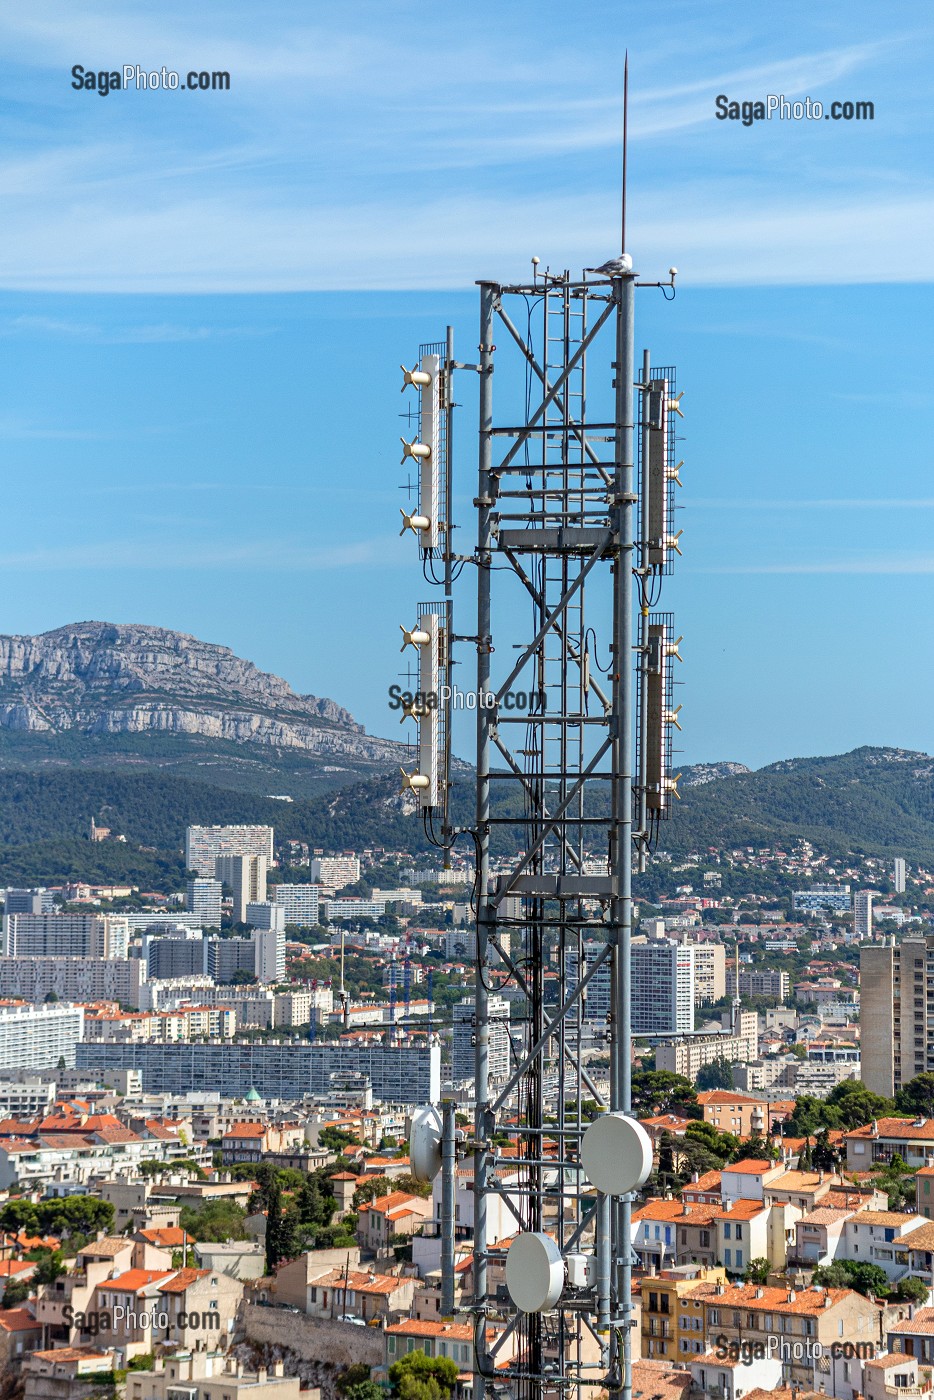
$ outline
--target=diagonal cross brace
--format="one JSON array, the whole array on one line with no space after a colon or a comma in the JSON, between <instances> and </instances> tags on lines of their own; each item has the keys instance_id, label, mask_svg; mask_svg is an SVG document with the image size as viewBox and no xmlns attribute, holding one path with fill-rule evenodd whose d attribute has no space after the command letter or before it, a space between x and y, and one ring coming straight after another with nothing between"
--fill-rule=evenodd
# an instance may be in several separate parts
<instances>
[{"instance_id":1,"label":"diagonal cross brace","mask_svg":"<svg viewBox=\"0 0 934 1400\"><path fill-rule=\"evenodd\" d=\"M615 735L609 734L600 746L554 813L547 819L539 836L512 874L511 880L523 873L541 849L549 836L554 834L556 826L580 792L584 785L615 741ZM495 910L510 891L510 886L508 882L489 902Z\"/></svg>"},{"instance_id":2,"label":"diagonal cross brace","mask_svg":"<svg viewBox=\"0 0 934 1400\"><path fill-rule=\"evenodd\" d=\"M591 965L576 987L567 995L563 1004L553 1020L548 1023L545 1029L533 1045L525 1059L491 1107L491 1111L495 1114L502 1108L518 1083L534 1062L543 1047L560 1025L567 1012L576 1000L580 999L583 992L597 971L609 957L611 945L607 944Z\"/></svg>"},{"instance_id":3,"label":"diagonal cross brace","mask_svg":"<svg viewBox=\"0 0 934 1400\"><path fill-rule=\"evenodd\" d=\"M607 528L603 536L583 565L580 571L564 592L552 611L545 620L534 638L523 651L506 680L499 687L495 696L497 704L511 688L513 683L533 655L548 632L553 628L556 621L565 611L591 570L601 558L607 546L613 540L613 531Z\"/></svg>"},{"instance_id":4,"label":"diagonal cross brace","mask_svg":"<svg viewBox=\"0 0 934 1400\"><path fill-rule=\"evenodd\" d=\"M530 431L544 414L549 406L556 401L561 390L610 316L615 310L615 304L610 302L587 333L553 385L549 389L543 373L529 351L525 351L546 389L545 396L502 461L491 470L495 473L507 469L520 449L529 438ZM522 345L521 341L502 309L497 307L498 314Z\"/></svg>"},{"instance_id":5,"label":"diagonal cross brace","mask_svg":"<svg viewBox=\"0 0 934 1400\"><path fill-rule=\"evenodd\" d=\"M530 348L529 348L505 311L498 305L496 309L498 315L547 391L551 391L547 378ZM583 434L582 426L569 420L568 425L592 463L596 466L606 485L611 486L613 480L600 463L597 455ZM554 400L561 413L567 413L563 399L556 395ZM534 423L534 419L532 424L527 425L525 436L516 445L517 449L528 435L528 430ZM606 316L602 316L596 328L603 324Z\"/></svg>"},{"instance_id":6,"label":"diagonal cross brace","mask_svg":"<svg viewBox=\"0 0 934 1400\"><path fill-rule=\"evenodd\" d=\"M509 560L517 576L526 588L536 605L541 608L543 602L542 595L532 582L517 556L507 547L500 545L499 549ZM573 661L580 667L581 657L572 640L565 632L560 622L555 620L552 626ZM596 681L591 677L590 686L607 713L611 707L610 701Z\"/></svg>"}]
</instances>

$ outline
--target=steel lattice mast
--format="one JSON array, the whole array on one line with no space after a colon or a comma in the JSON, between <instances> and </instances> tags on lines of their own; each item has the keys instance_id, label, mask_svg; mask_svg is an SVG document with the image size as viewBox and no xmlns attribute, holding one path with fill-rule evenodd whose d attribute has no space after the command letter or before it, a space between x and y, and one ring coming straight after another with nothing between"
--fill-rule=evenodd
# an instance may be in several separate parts
<instances>
[{"instance_id":1,"label":"steel lattice mast","mask_svg":"<svg viewBox=\"0 0 934 1400\"><path fill-rule=\"evenodd\" d=\"M616 271L592 279L537 272L526 285L480 284L479 364L455 363L450 333L443 358L425 353L408 378L421 393L420 437L405 450L420 466L419 514L405 518L420 537L423 560L443 562L444 605L421 604L416 632L421 694L448 680L455 644L476 646L476 806L474 823L458 827L449 814L451 708L412 704L419 730L418 769L405 777L442 846L469 830L476 844L476 957L473 1023L476 1104L473 1140L459 1149L473 1159L475 1396L492 1389L520 1397L608 1389L628 1400L631 1387L631 1192L610 1184L596 1190L585 1137L593 1115L631 1135L631 989L632 879L634 856L640 867L675 787L670 774L671 660L678 654L668 615L652 612L678 540L671 528L676 469L672 413L678 410L672 369L652 372L646 352L637 377L634 353L635 274L626 258ZM476 549L468 556L454 554L451 530L450 385L456 370L475 371L480 382ZM497 992L515 998L509 1071L491 1072L491 998ZM453 632L454 564L476 570L476 632L468 637ZM510 1214L505 1283L494 1224ZM522 711L510 706L517 693L528 697ZM593 1005L603 1014L594 1037Z\"/></svg>"}]
</instances>

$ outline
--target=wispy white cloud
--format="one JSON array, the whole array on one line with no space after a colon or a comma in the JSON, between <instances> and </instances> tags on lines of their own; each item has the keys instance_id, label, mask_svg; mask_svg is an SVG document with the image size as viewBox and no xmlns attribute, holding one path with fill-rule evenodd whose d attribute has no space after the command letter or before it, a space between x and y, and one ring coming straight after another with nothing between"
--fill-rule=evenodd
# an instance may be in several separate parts
<instances>
[{"instance_id":1,"label":"wispy white cloud","mask_svg":"<svg viewBox=\"0 0 934 1400\"><path fill-rule=\"evenodd\" d=\"M282 6L259 34L246 7L233 3L211 22L177 4L146 12L91 1L82 10L51 0L41 8L21 6L0 14L0 40L10 63L23 65L26 102L42 81L47 125L19 128L0 164L0 195L5 196L3 285L20 290L179 292L445 288L471 285L479 272L525 267L533 251L555 264L577 267L616 249L620 94L615 62L594 65L590 46L541 43L533 61L519 44L477 38L451 13L430 27L416 22L412 6L393 24L372 5L355 24L343 14L282 22ZM913 39L903 26L881 38L827 47L802 35L795 53L774 56L770 44L714 35L700 18L677 33L646 23L631 109L633 141L641 146L631 207L633 240L677 260L686 281L711 284L918 281L929 279L934 188L913 160L893 160L863 133L858 167L840 162L832 131L771 130L725 143L712 106L718 91L733 95L839 96L838 85L865 84ZM228 94L119 93L102 100L68 91L68 70L78 55L89 64L227 68L233 77ZM198 338L209 328L138 327L138 341Z\"/></svg>"},{"instance_id":2,"label":"wispy white cloud","mask_svg":"<svg viewBox=\"0 0 934 1400\"><path fill-rule=\"evenodd\" d=\"M237 569L259 571L313 572L377 566L382 570L409 566L394 538L373 538L331 547L276 540L274 544L264 541L224 544L188 542L169 536L164 539L119 538L111 541L86 541L19 551L0 551L0 570L27 572L114 570L124 571Z\"/></svg>"},{"instance_id":3,"label":"wispy white cloud","mask_svg":"<svg viewBox=\"0 0 934 1400\"><path fill-rule=\"evenodd\" d=\"M21 315L0 321L0 337L33 336L91 342L97 344L154 344L184 342L198 342L220 338L257 337L272 333L272 328L258 327L190 326L168 323L120 326L106 326L99 324L64 320L38 315Z\"/></svg>"},{"instance_id":4,"label":"wispy white cloud","mask_svg":"<svg viewBox=\"0 0 934 1400\"><path fill-rule=\"evenodd\" d=\"M9 288L57 291L217 292L471 287L478 275L514 275L535 251L559 266L581 267L615 248L617 215L612 196L583 195L564 202L538 197L515 201L507 191L399 203L321 204L309 209L239 199L221 192L173 199L159 207L147 206L140 187L102 219L98 208L79 199L50 201L37 228L30 213L6 210L4 280ZM710 186L704 191L660 191L651 217L636 209L630 242L642 273L655 273L676 254L683 282L705 285L918 282L934 276L934 189L866 206L861 198L849 202L803 197L794 208L782 201L738 210L733 195Z\"/></svg>"},{"instance_id":5,"label":"wispy white cloud","mask_svg":"<svg viewBox=\"0 0 934 1400\"><path fill-rule=\"evenodd\" d=\"M819 499L693 498L689 501L690 509L707 509L750 510L754 511L784 509L800 511L815 510L913 510L934 508L934 498L831 498Z\"/></svg>"},{"instance_id":6,"label":"wispy white cloud","mask_svg":"<svg viewBox=\"0 0 934 1400\"><path fill-rule=\"evenodd\" d=\"M934 554L879 554L848 557L847 558L766 562L693 568L685 571L697 574L734 575L921 575L934 574Z\"/></svg>"}]
</instances>

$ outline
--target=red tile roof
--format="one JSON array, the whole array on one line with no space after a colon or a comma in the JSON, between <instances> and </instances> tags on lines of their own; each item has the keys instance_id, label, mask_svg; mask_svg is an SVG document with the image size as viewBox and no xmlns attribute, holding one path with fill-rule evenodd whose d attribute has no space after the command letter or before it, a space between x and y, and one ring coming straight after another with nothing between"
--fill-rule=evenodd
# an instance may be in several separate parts
<instances>
[{"instance_id":1,"label":"red tile roof","mask_svg":"<svg viewBox=\"0 0 934 1400\"><path fill-rule=\"evenodd\" d=\"M370 1202L360 1207L360 1213L369 1210L378 1214L397 1214L421 1203L423 1199L408 1192L398 1191L374 1199Z\"/></svg>"},{"instance_id":2,"label":"red tile roof","mask_svg":"<svg viewBox=\"0 0 934 1400\"><path fill-rule=\"evenodd\" d=\"M934 1334L934 1307L925 1307L917 1310L912 1318L893 1324L891 1329L896 1335L904 1333L929 1335Z\"/></svg>"},{"instance_id":3,"label":"red tile roof","mask_svg":"<svg viewBox=\"0 0 934 1400\"><path fill-rule=\"evenodd\" d=\"M372 1275L365 1272L345 1272L340 1269L335 1269L326 1274L315 1277L312 1282L312 1286L317 1287L324 1285L346 1285L348 1289L356 1292L380 1296L389 1296L409 1281L405 1278L389 1275Z\"/></svg>"},{"instance_id":4,"label":"red tile roof","mask_svg":"<svg viewBox=\"0 0 934 1400\"><path fill-rule=\"evenodd\" d=\"M695 1299L703 1299L713 1306L800 1315L810 1313L816 1314L824 1311L826 1298L830 1297L831 1305L856 1297L853 1290L837 1288L810 1288L796 1291L775 1287L760 1287L752 1284L719 1286L713 1283L702 1283L689 1290L685 1296Z\"/></svg>"},{"instance_id":5,"label":"red tile roof","mask_svg":"<svg viewBox=\"0 0 934 1400\"><path fill-rule=\"evenodd\" d=\"M145 1241L157 1247L172 1248L181 1248L190 1238L182 1228L177 1226L168 1226L143 1229L138 1232Z\"/></svg>"},{"instance_id":6,"label":"red tile roof","mask_svg":"<svg viewBox=\"0 0 934 1400\"><path fill-rule=\"evenodd\" d=\"M455 1340L473 1341L474 1329L471 1324L456 1324L424 1319L408 1319L402 1322L385 1327L385 1333L426 1338L442 1337Z\"/></svg>"},{"instance_id":7,"label":"red tile roof","mask_svg":"<svg viewBox=\"0 0 934 1400\"><path fill-rule=\"evenodd\" d=\"M708 1091L702 1091L696 1095L697 1102L703 1106L713 1106L720 1105L724 1106L736 1104L741 1105L756 1105L764 1107L767 1101L739 1093L735 1093L721 1089Z\"/></svg>"},{"instance_id":8,"label":"red tile roof","mask_svg":"<svg viewBox=\"0 0 934 1400\"><path fill-rule=\"evenodd\" d=\"M0 1309L0 1329L7 1332L17 1332L33 1330L42 1331L42 1326L29 1311L23 1308L11 1308L7 1309Z\"/></svg>"},{"instance_id":9,"label":"red tile roof","mask_svg":"<svg viewBox=\"0 0 934 1400\"><path fill-rule=\"evenodd\" d=\"M845 1133L845 1139L865 1139L877 1137L890 1138L906 1141L934 1141L934 1119L879 1118L874 1125L870 1123Z\"/></svg>"},{"instance_id":10,"label":"red tile roof","mask_svg":"<svg viewBox=\"0 0 934 1400\"><path fill-rule=\"evenodd\" d=\"M177 1271L174 1275L158 1285L160 1293L184 1293L190 1285L210 1275L212 1270L191 1268L185 1268Z\"/></svg>"},{"instance_id":11,"label":"red tile roof","mask_svg":"<svg viewBox=\"0 0 934 1400\"><path fill-rule=\"evenodd\" d=\"M137 1293L142 1289L169 1277L171 1270L150 1270L134 1268L129 1270L112 1280L102 1282L99 1286L103 1291L120 1291Z\"/></svg>"}]
</instances>

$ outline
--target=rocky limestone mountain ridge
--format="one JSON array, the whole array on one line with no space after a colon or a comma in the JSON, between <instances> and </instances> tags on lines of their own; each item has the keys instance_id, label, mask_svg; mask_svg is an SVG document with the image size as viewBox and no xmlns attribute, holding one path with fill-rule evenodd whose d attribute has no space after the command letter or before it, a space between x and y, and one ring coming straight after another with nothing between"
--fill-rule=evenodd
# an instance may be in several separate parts
<instances>
[{"instance_id":1,"label":"rocky limestone mountain ridge","mask_svg":"<svg viewBox=\"0 0 934 1400\"><path fill-rule=\"evenodd\" d=\"M0 635L0 728L37 733L77 731L92 735L157 733L194 736L380 762L396 761L401 745L369 736L348 711L329 699L296 694L283 678L264 672L229 649L173 630L136 624L80 622L35 636Z\"/></svg>"},{"instance_id":2,"label":"rocky limestone mountain ridge","mask_svg":"<svg viewBox=\"0 0 934 1400\"><path fill-rule=\"evenodd\" d=\"M698 786L724 778L748 773L751 771L746 765L731 761L719 761L687 765L683 768L680 778L680 784L682 788Z\"/></svg>"}]
</instances>

